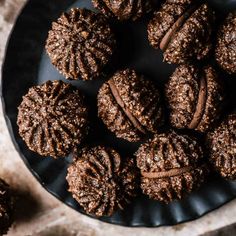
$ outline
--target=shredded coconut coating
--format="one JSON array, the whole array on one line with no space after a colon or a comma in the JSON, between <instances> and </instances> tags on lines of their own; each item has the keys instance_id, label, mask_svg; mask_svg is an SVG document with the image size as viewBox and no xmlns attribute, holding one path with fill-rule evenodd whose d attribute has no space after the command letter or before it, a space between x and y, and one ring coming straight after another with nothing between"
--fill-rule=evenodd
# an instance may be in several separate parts
<instances>
[{"instance_id":1,"label":"shredded coconut coating","mask_svg":"<svg viewBox=\"0 0 236 236\"><path fill-rule=\"evenodd\" d=\"M236 72L236 12L231 12L228 16L221 27L218 33L217 43L216 48L216 59L218 63L224 70L230 74L235 74Z\"/></svg>"},{"instance_id":2,"label":"shredded coconut coating","mask_svg":"<svg viewBox=\"0 0 236 236\"><path fill-rule=\"evenodd\" d=\"M170 63L179 64L184 63L193 58L199 60L201 60L206 57L209 53L212 47L211 39L213 23L215 18L213 12L207 4L202 4L200 8L197 9L185 23L179 32L175 36L172 40L167 49L164 53L164 61Z\"/></svg>"},{"instance_id":3,"label":"shredded coconut coating","mask_svg":"<svg viewBox=\"0 0 236 236\"><path fill-rule=\"evenodd\" d=\"M137 170L133 159L123 159L114 149L99 146L97 147L84 149L76 155L73 163L68 169L67 179L69 186L69 190L73 196L88 214L93 214L97 216L111 216L117 209L122 209L136 196L139 183Z\"/></svg>"},{"instance_id":4,"label":"shredded coconut coating","mask_svg":"<svg viewBox=\"0 0 236 236\"><path fill-rule=\"evenodd\" d=\"M186 11L189 6L189 2L193 2L197 0L192 0L190 1L167 1L163 4L162 5L159 11L154 12L154 16L153 17L150 21L148 25L148 38L150 43L154 48L158 49L160 45L162 39L168 31L174 24L182 14Z\"/></svg>"},{"instance_id":5,"label":"shredded coconut coating","mask_svg":"<svg viewBox=\"0 0 236 236\"><path fill-rule=\"evenodd\" d=\"M215 20L215 15L212 9L206 4L201 4L197 1L191 0L193 1L168 1L164 3L159 11L155 12L153 17L148 26L148 36L150 44L155 48L160 48L161 42L170 31L175 32L170 35L170 39L163 53L164 61L168 63L179 64L185 63L191 60L201 60L207 57L212 47L211 36L212 38L212 31ZM181 24L174 25L180 18L185 15L188 11L190 15L185 16L186 17Z\"/></svg>"},{"instance_id":6,"label":"shredded coconut coating","mask_svg":"<svg viewBox=\"0 0 236 236\"><path fill-rule=\"evenodd\" d=\"M198 68L192 65L180 65L175 71L168 82L166 86L166 90L165 92L168 105L170 112L170 121L173 126L177 128L187 128L191 122L193 118L196 109L199 91L199 73Z\"/></svg>"},{"instance_id":7,"label":"shredded coconut coating","mask_svg":"<svg viewBox=\"0 0 236 236\"><path fill-rule=\"evenodd\" d=\"M82 94L75 88L69 84L59 81L48 81L42 85L32 87L24 97L22 102L18 108L18 114L17 123L19 127L19 133L20 135L27 145L29 149L43 156L51 156L55 158L59 157L63 157L69 154L71 150L81 142L87 133L88 122L87 119L88 118L87 109L84 104Z\"/></svg>"},{"instance_id":8,"label":"shredded coconut coating","mask_svg":"<svg viewBox=\"0 0 236 236\"><path fill-rule=\"evenodd\" d=\"M222 122L220 126L210 133L209 134L207 140L208 140L208 144L210 155L211 162L215 168L217 172L221 174L224 177L229 179L236 180L236 115L234 114L228 116L226 120Z\"/></svg>"},{"instance_id":9,"label":"shredded coconut coating","mask_svg":"<svg viewBox=\"0 0 236 236\"><path fill-rule=\"evenodd\" d=\"M201 69L196 66L187 64L178 67L173 74L167 84L165 92L170 115L170 122L172 126L176 128L181 129L189 128L189 126L193 120L194 116L197 111L197 103L201 100L202 104L203 111L199 120L199 121L193 129L204 133L212 129L219 119L222 113L224 105L225 99L225 94L224 87L217 74L215 70L210 66L206 66L205 68ZM206 82L206 97L198 99L201 95L200 90L200 83L203 78Z\"/></svg>"},{"instance_id":10,"label":"shredded coconut coating","mask_svg":"<svg viewBox=\"0 0 236 236\"><path fill-rule=\"evenodd\" d=\"M210 66L208 66L204 68L204 73L207 79L207 98L205 107L205 111L199 124L197 128L197 130L201 132L205 132L211 130L215 125L221 117L225 103L225 91L224 86L222 82L218 76L216 71Z\"/></svg>"},{"instance_id":11,"label":"shredded coconut coating","mask_svg":"<svg viewBox=\"0 0 236 236\"><path fill-rule=\"evenodd\" d=\"M108 62L112 55L116 43L115 38L106 19L100 14L98 14L86 9L72 8L69 13L63 13L61 17L57 21L52 23L52 28L49 32L46 44L46 50L50 58L52 63L59 71L64 76L68 79L79 80L77 79L87 80L91 80L97 77L101 74L103 68Z\"/></svg>"},{"instance_id":12,"label":"shredded coconut coating","mask_svg":"<svg viewBox=\"0 0 236 236\"><path fill-rule=\"evenodd\" d=\"M98 114L108 129L115 133L117 137L125 139L132 142L139 141L143 135L137 125L137 123L147 132L151 132L155 133L163 123L163 109L159 92L152 82L143 78L143 76L137 75L135 71L129 69L118 72L111 78L124 104L123 108L118 104L117 100L112 93L109 82L105 83L101 88L98 95ZM136 119L136 123L133 122L127 114L127 110Z\"/></svg>"},{"instance_id":13,"label":"shredded coconut coating","mask_svg":"<svg viewBox=\"0 0 236 236\"><path fill-rule=\"evenodd\" d=\"M141 186L143 193L147 195L152 199L168 203L174 200L183 198L188 193L190 193L197 188L204 182L206 174L208 173L208 169L206 165L204 165L203 152L200 144L196 139L190 136L179 134L173 131L159 135L155 135L153 139L142 145L136 153L137 161L137 165L142 172L156 173L161 172L182 169L182 168L191 167L190 170L171 177L153 178L142 177L141 182Z\"/></svg>"},{"instance_id":14,"label":"shredded coconut coating","mask_svg":"<svg viewBox=\"0 0 236 236\"><path fill-rule=\"evenodd\" d=\"M155 9L156 4L157 0L132 0L134 1L126 0L92 0L92 2L95 8L99 9L106 17L113 18L113 17L117 18L122 21L131 19L132 20L136 20L141 17Z\"/></svg>"}]
</instances>

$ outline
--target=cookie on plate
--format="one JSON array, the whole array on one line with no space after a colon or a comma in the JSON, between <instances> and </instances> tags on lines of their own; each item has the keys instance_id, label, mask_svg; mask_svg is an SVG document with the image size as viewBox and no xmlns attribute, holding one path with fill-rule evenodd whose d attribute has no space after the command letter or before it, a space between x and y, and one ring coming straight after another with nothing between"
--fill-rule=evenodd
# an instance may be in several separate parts
<instances>
[{"instance_id":1,"label":"cookie on plate","mask_svg":"<svg viewBox=\"0 0 236 236\"><path fill-rule=\"evenodd\" d=\"M236 114L231 114L214 130L208 134L207 138L208 144L211 163L212 163L216 170L222 177L234 180L236 180Z\"/></svg>"},{"instance_id":2,"label":"cookie on plate","mask_svg":"<svg viewBox=\"0 0 236 236\"><path fill-rule=\"evenodd\" d=\"M215 20L215 15L212 9L206 4L200 2L202 1L194 0L167 0L162 6L160 10L154 13L154 17L150 22L148 26L148 36L150 43L154 48L161 49L164 54L164 61L169 63L180 64L187 62L190 60L202 60L208 55L210 50L212 47L212 31Z\"/></svg>"},{"instance_id":3,"label":"cookie on plate","mask_svg":"<svg viewBox=\"0 0 236 236\"><path fill-rule=\"evenodd\" d=\"M92 0L94 7L100 10L106 17L116 18L119 20L127 20L131 19L132 20L136 20L139 18L155 9L155 7L157 4L157 0L139 0L135 1L125 0L115 0L117 1L111 0Z\"/></svg>"},{"instance_id":4,"label":"cookie on plate","mask_svg":"<svg viewBox=\"0 0 236 236\"><path fill-rule=\"evenodd\" d=\"M139 183L138 177L139 177L136 165L133 159L124 159L113 149L100 146L90 148L86 148L75 154L73 163L71 165L68 169L67 179L69 186L69 190L73 196L88 214L92 214L98 216L111 216L117 209L122 209L136 196Z\"/></svg>"},{"instance_id":5,"label":"cookie on plate","mask_svg":"<svg viewBox=\"0 0 236 236\"><path fill-rule=\"evenodd\" d=\"M155 133L163 123L163 109L159 91L158 90L151 81L147 80L142 76L138 74L133 70L128 69L116 73L109 81L104 84L99 91L98 98L98 114L99 116L110 131L114 132L117 137L125 139L131 142L139 141L143 136L149 132Z\"/></svg>"},{"instance_id":6,"label":"cookie on plate","mask_svg":"<svg viewBox=\"0 0 236 236\"><path fill-rule=\"evenodd\" d=\"M218 33L216 49L215 53L217 62L224 70L230 74L236 74L236 11L231 13L230 13L226 19L225 20Z\"/></svg>"},{"instance_id":7,"label":"cookie on plate","mask_svg":"<svg viewBox=\"0 0 236 236\"><path fill-rule=\"evenodd\" d=\"M200 67L193 65L185 64L187 65L182 65L177 68L166 85L166 99L170 115L170 122L173 127L181 129L193 129L202 132L206 132L216 124L220 117L224 106L225 96L224 87L221 81L220 81L216 72L212 66Z\"/></svg>"},{"instance_id":8,"label":"cookie on plate","mask_svg":"<svg viewBox=\"0 0 236 236\"><path fill-rule=\"evenodd\" d=\"M49 31L46 43L46 51L50 58L52 63L65 78L75 80L79 79L86 80L92 80L100 75L104 66L108 63L113 53L116 42L115 38L107 21L101 14L98 14L86 9L73 8L67 13L63 13L61 17L57 21L52 23L52 29Z\"/></svg>"},{"instance_id":9,"label":"cookie on plate","mask_svg":"<svg viewBox=\"0 0 236 236\"><path fill-rule=\"evenodd\" d=\"M18 108L18 112L17 123L19 127L19 133L20 135L27 145L29 149L43 156L51 156L55 158L60 157L64 157L70 153L74 147L80 144L84 137L86 136L88 127L88 120L87 107L84 105L83 96L79 90L69 84L65 83L62 81L47 81L46 83L30 88L27 94L23 97L23 101Z\"/></svg>"},{"instance_id":10,"label":"cookie on plate","mask_svg":"<svg viewBox=\"0 0 236 236\"><path fill-rule=\"evenodd\" d=\"M166 133L155 135L154 138L142 145L140 147L136 153L138 167L141 171L141 186L143 193L147 195L152 199L168 203L174 200L182 199L182 198L196 189L203 183L208 172L208 168L203 159L204 156L202 148L197 139L193 137L177 133L173 131L170 131Z\"/></svg>"}]
</instances>

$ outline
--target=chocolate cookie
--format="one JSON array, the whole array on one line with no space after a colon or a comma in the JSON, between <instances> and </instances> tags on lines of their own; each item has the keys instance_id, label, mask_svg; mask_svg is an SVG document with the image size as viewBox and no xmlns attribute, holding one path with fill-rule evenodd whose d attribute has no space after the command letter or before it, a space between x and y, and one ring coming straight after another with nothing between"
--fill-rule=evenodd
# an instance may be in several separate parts
<instances>
[{"instance_id":1,"label":"chocolate cookie","mask_svg":"<svg viewBox=\"0 0 236 236\"><path fill-rule=\"evenodd\" d=\"M69 186L69 190L73 195L73 196L88 214L93 214L97 216L111 216L116 210L124 208L136 194L138 187L138 172L133 159L124 159L113 149L99 146L92 148L85 148L75 156L73 164L68 169L67 179Z\"/></svg>"},{"instance_id":2,"label":"chocolate cookie","mask_svg":"<svg viewBox=\"0 0 236 236\"><path fill-rule=\"evenodd\" d=\"M232 114L224 121L220 124L220 126L210 133L209 133L207 138L210 156L211 163L212 163L216 170L218 172L224 177L230 179L236 180L236 114Z\"/></svg>"},{"instance_id":3,"label":"chocolate cookie","mask_svg":"<svg viewBox=\"0 0 236 236\"><path fill-rule=\"evenodd\" d=\"M224 70L230 74L236 74L236 11L230 13L224 22L220 29L218 33L216 49L216 59L218 63Z\"/></svg>"},{"instance_id":4,"label":"chocolate cookie","mask_svg":"<svg viewBox=\"0 0 236 236\"><path fill-rule=\"evenodd\" d=\"M95 13L89 10L84 9L72 8L69 13L63 13L61 17L57 21L52 24L52 30L49 31L48 38L46 44L46 50L50 58L53 65L68 79L72 79L77 80L77 79L90 80L100 75L102 69L108 62L112 54L116 42L114 36L106 19L100 14Z\"/></svg>"},{"instance_id":5,"label":"chocolate cookie","mask_svg":"<svg viewBox=\"0 0 236 236\"><path fill-rule=\"evenodd\" d=\"M219 80L216 72L211 66L207 66L204 68L199 68L193 65L181 65L174 72L166 86L166 99L168 104L170 115L170 122L172 126L180 129L183 128L194 129L201 132L205 132L209 130L218 120L222 112L223 107L224 103L224 89L222 84Z\"/></svg>"},{"instance_id":6,"label":"chocolate cookie","mask_svg":"<svg viewBox=\"0 0 236 236\"><path fill-rule=\"evenodd\" d=\"M201 4L200 1L194 0L167 0L162 6L160 10L154 13L154 17L150 22L148 26L148 37L151 45L155 48L160 48L164 53L164 62L180 64L192 60L200 60L206 57L212 47L212 43L211 40L213 24L215 20L214 12L211 9L207 4Z\"/></svg>"},{"instance_id":7,"label":"chocolate cookie","mask_svg":"<svg viewBox=\"0 0 236 236\"><path fill-rule=\"evenodd\" d=\"M11 191L9 186L6 182L1 179L0 180L0 235L2 235L6 234L13 222L13 199Z\"/></svg>"},{"instance_id":8,"label":"chocolate cookie","mask_svg":"<svg viewBox=\"0 0 236 236\"><path fill-rule=\"evenodd\" d=\"M139 0L135 1L125 0L115 0L117 1L111 0L92 0L94 7L98 9L107 17L115 17L119 19L120 20L130 20L128 19L136 20L146 14L153 10L155 8L157 1L155 0Z\"/></svg>"},{"instance_id":9,"label":"chocolate cookie","mask_svg":"<svg viewBox=\"0 0 236 236\"><path fill-rule=\"evenodd\" d=\"M141 186L143 193L147 195L152 199L168 203L176 199L182 199L184 196L200 186L205 179L206 174L208 173L208 168L203 162L203 151L198 141L194 138L190 136L179 134L173 131L169 131L171 132L155 135L153 139L142 145L136 153L137 159L137 164L141 171L142 178L141 179Z\"/></svg>"},{"instance_id":10,"label":"chocolate cookie","mask_svg":"<svg viewBox=\"0 0 236 236\"><path fill-rule=\"evenodd\" d=\"M19 134L26 143L29 149L43 156L62 157L68 155L72 148L79 144L86 134L87 132L87 117L88 119L87 109L84 104L83 97L80 92L72 86L61 81L48 81L42 85L35 86L29 89L28 93L23 98L23 100L18 109L19 110L18 114L17 123L19 127Z\"/></svg>"},{"instance_id":11,"label":"chocolate cookie","mask_svg":"<svg viewBox=\"0 0 236 236\"><path fill-rule=\"evenodd\" d=\"M151 81L143 79L143 76L139 75L133 70L128 69L116 73L112 78L101 87L98 96L98 114L109 130L115 133L117 137L125 139L131 142L139 141L147 132L151 132L155 133L159 127L163 124L163 110L159 93Z\"/></svg>"}]
</instances>

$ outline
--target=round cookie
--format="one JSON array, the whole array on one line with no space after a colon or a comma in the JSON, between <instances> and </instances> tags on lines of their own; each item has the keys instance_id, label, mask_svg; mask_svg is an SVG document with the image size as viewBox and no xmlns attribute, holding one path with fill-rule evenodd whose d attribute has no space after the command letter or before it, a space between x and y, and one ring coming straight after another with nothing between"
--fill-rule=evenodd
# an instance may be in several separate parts
<instances>
[{"instance_id":1,"label":"round cookie","mask_svg":"<svg viewBox=\"0 0 236 236\"><path fill-rule=\"evenodd\" d=\"M170 122L173 127L181 129L187 128L202 132L208 131L218 120L222 112L224 103L224 88L215 70L210 65L202 68L192 65L181 65L174 72L166 86L166 100L170 115Z\"/></svg>"},{"instance_id":2,"label":"round cookie","mask_svg":"<svg viewBox=\"0 0 236 236\"><path fill-rule=\"evenodd\" d=\"M139 75L133 70L128 69L126 70L117 72L109 81L104 84L99 91L98 98L98 114L99 116L110 131L114 132L118 138L122 138L132 142L139 141L147 132L151 132L155 133L163 123L163 110L159 92L152 82L143 78L143 76Z\"/></svg>"},{"instance_id":3,"label":"round cookie","mask_svg":"<svg viewBox=\"0 0 236 236\"><path fill-rule=\"evenodd\" d=\"M32 87L24 97L22 102L18 108L18 112L17 123L19 127L19 133L20 135L27 145L29 149L43 156L51 156L55 158L59 157L63 157L70 153L73 148L79 144L87 133L87 128L88 124L87 119L88 118L87 109L83 101L83 97L79 90L69 84L65 83L62 81L48 81L41 85Z\"/></svg>"},{"instance_id":4,"label":"round cookie","mask_svg":"<svg viewBox=\"0 0 236 236\"><path fill-rule=\"evenodd\" d=\"M99 146L92 148L85 148L75 156L73 163L68 169L67 179L69 186L69 190L73 196L88 214L92 214L98 216L111 216L117 209L123 209L131 201L134 196L136 196L139 183L138 180L138 172L136 168L136 165L133 159L123 159L114 149Z\"/></svg>"},{"instance_id":5,"label":"round cookie","mask_svg":"<svg viewBox=\"0 0 236 236\"><path fill-rule=\"evenodd\" d=\"M206 164L203 164L203 151L198 141L193 137L177 133L173 131L166 133L155 135L153 139L140 146L140 147L136 153L137 160L137 164L141 171L141 186L143 193L147 195L152 199L168 203L174 200L181 199L186 195L190 193L201 185L205 178L208 171Z\"/></svg>"},{"instance_id":6,"label":"round cookie","mask_svg":"<svg viewBox=\"0 0 236 236\"><path fill-rule=\"evenodd\" d=\"M216 49L215 53L216 59L218 63L224 70L230 74L236 74L236 11L235 11L231 13L230 13L224 22L220 29L218 33Z\"/></svg>"},{"instance_id":7,"label":"round cookie","mask_svg":"<svg viewBox=\"0 0 236 236\"><path fill-rule=\"evenodd\" d=\"M52 23L52 28L49 32L46 44L46 51L50 58L52 63L59 71L64 76L68 79L78 80L76 79L89 80L98 77L101 73L102 69L108 62L113 52L116 42L114 36L106 19L100 14L98 14L86 9L72 8L69 13L63 13L61 17L57 21Z\"/></svg>"},{"instance_id":8,"label":"round cookie","mask_svg":"<svg viewBox=\"0 0 236 236\"><path fill-rule=\"evenodd\" d=\"M229 179L236 180L236 114L232 114L227 117L227 119L222 122L215 130L208 134L207 139L209 150L211 163L212 163L216 170L221 176Z\"/></svg>"},{"instance_id":9,"label":"round cookie","mask_svg":"<svg viewBox=\"0 0 236 236\"><path fill-rule=\"evenodd\" d=\"M3 235L7 233L9 229L13 222L13 197L9 186L6 182L1 179L0 180L0 235Z\"/></svg>"},{"instance_id":10,"label":"round cookie","mask_svg":"<svg viewBox=\"0 0 236 236\"><path fill-rule=\"evenodd\" d=\"M202 60L208 55L212 45L211 39L212 35L212 30L215 19L214 13L208 5L199 3L197 0L167 0L162 6L160 10L154 13L154 17L150 22L148 26L148 36L150 44L155 48L160 48L164 53L164 61L168 63L182 64L191 60Z\"/></svg>"},{"instance_id":11,"label":"round cookie","mask_svg":"<svg viewBox=\"0 0 236 236\"><path fill-rule=\"evenodd\" d=\"M99 9L106 17L115 17L119 19L117 20L130 20L128 19L136 20L146 14L150 12L154 9L157 4L157 0L139 0L135 1L125 0L115 0L117 1L111 0L92 0L92 2L95 8Z\"/></svg>"}]
</instances>

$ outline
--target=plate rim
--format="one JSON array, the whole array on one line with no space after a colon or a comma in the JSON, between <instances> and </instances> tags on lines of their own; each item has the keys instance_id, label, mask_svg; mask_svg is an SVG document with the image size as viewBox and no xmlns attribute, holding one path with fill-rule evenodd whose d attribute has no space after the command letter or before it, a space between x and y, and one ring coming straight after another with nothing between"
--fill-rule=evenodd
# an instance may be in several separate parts
<instances>
[{"instance_id":1,"label":"plate rim","mask_svg":"<svg viewBox=\"0 0 236 236\"><path fill-rule=\"evenodd\" d=\"M1 108L6 127L7 127L7 131L10 137L11 142L12 142L15 150L25 165L32 175L36 180L43 188L45 190L54 197L62 203L74 210L78 213L88 217L94 220L98 220L101 222L106 223L110 225L122 226L128 228L142 228L140 227L149 228L158 228L164 226L174 226L180 224L191 222L201 218L210 213L216 210L229 203L233 200L236 199L236 195L231 197L223 203L221 203L217 206L210 209L201 214L197 214L196 216L192 217L187 217L187 219L183 220L172 221L172 223L161 223L157 225L153 223L145 224L144 223L140 224L129 225L124 223L116 222L115 221L111 222L105 220L99 217L94 216L78 210L74 208L71 204L63 201L59 195L49 189L44 182L37 173L37 172L32 169L27 159L24 155L20 150L19 146L15 138L11 122L9 117L6 111L6 106L4 97L3 92L3 84L4 70L9 47L12 36L18 24L19 20L23 15L25 10L28 5L32 0L27 0L23 5L18 13L16 18L10 31L8 35L3 54L2 62L1 67L0 90L0 94Z\"/></svg>"}]
</instances>

